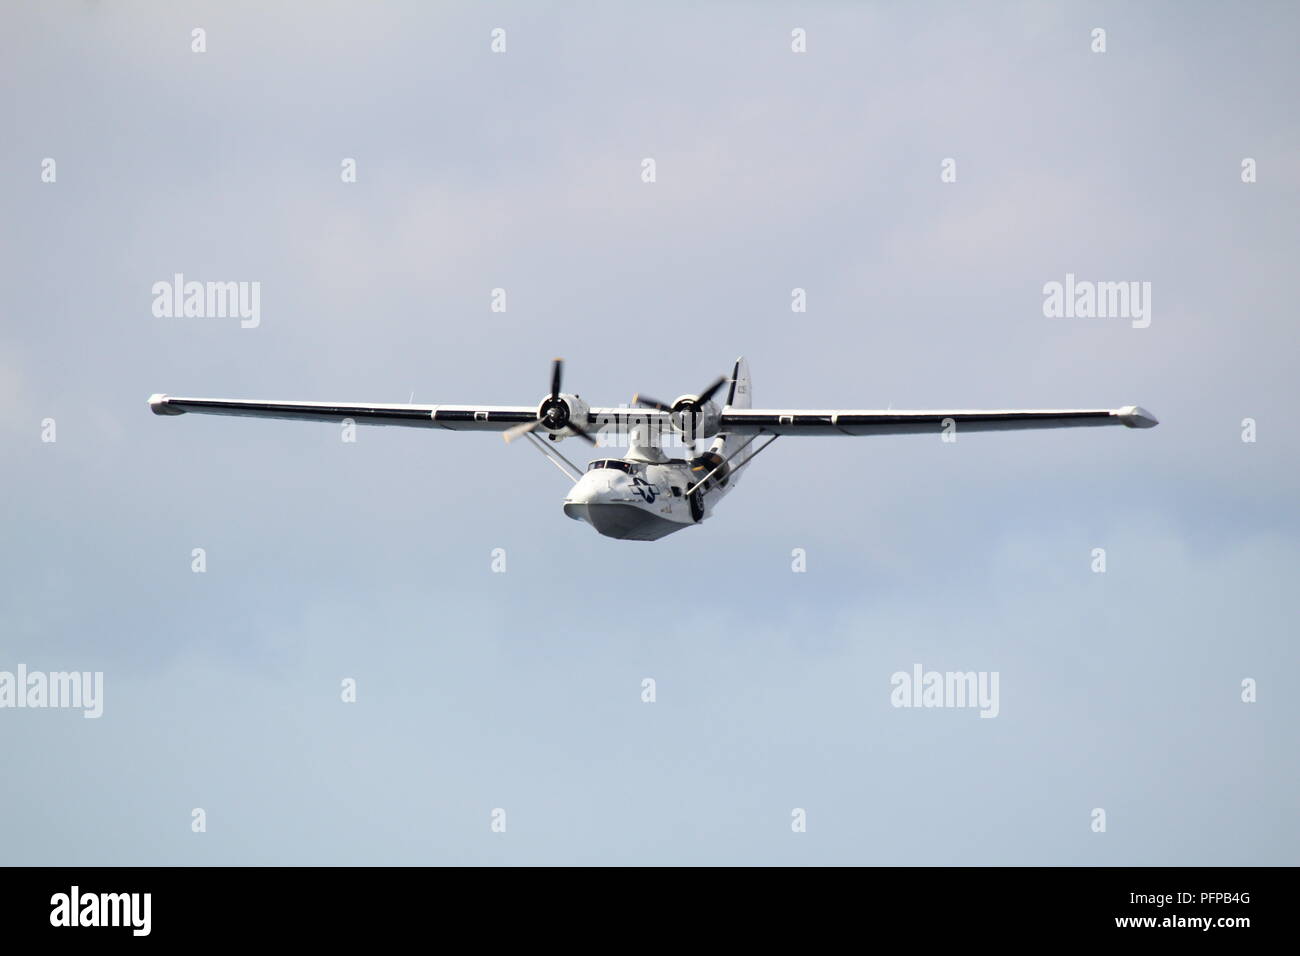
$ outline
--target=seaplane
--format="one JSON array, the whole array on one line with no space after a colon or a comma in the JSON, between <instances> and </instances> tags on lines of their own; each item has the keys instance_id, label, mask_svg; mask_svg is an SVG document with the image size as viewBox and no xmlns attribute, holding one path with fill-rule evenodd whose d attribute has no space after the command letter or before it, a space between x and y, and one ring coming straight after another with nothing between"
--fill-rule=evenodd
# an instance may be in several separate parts
<instances>
[{"instance_id":1,"label":"seaplane","mask_svg":"<svg viewBox=\"0 0 1300 956\"><path fill-rule=\"evenodd\" d=\"M578 395L562 391L563 360L553 360L550 389L536 406L385 404L274 401L150 396L148 405L157 415L199 414L501 433L507 443L523 438L536 447L573 483L562 504L565 515L588 524L602 535L616 539L651 541L706 521L752 461L781 436L847 436L932 434L950 442L959 434L994 431L1120 425L1130 428L1151 428L1159 423L1152 414L1134 404L1116 409L1017 410L856 410L754 409L748 363L743 357L736 360L729 376L722 375L697 394L683 394L669 404L640 394L621 407L592 407ZM554 446L570 437L601 448L627 445L626 455L597 457L582 470ZM683 448L681 457L669 457L664 448Z\"/></svg>"}]
</instances>

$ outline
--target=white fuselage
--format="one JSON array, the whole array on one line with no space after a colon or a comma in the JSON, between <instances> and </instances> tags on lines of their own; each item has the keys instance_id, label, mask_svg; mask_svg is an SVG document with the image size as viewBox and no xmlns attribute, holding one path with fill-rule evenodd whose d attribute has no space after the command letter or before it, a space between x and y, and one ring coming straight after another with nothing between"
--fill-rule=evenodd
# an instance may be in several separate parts
<instances>
[{"instance_id":1,"label":"white fuselage","mask_svg":"<svg viewBox=\"0 0 1300 956\"><path fill-rule=\"evenodd\" d=\"M604 458L593 460L582 477L571 489L564 502L565 513L576 520L586 521L603 536L631 540L655 540L704 520L727 488L711 480L688 498L687 492L709 474L707 470L692 471L691 463L682 459L669 459L662 462L652 462L628 458Z\"/></svg>"}]
</instances>

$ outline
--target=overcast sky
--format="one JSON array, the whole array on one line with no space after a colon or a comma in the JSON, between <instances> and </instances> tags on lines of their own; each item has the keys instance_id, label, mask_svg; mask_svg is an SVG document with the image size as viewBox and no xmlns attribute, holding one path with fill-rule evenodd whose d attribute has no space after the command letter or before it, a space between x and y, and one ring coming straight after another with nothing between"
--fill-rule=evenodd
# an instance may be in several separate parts
<instances>
[{"instance_id":1,"label":"overcast sky","mask_svg":"<svg viewBox=\"0 0 1300 956\"><path fill-rule=\"evenodd\" d=\"M63 3L6 5L0 34L0 437L3 441L0 670L103 671L105 712L0 709L0 862L29 864L678 864L1296 864L1300 858L1295 582L1300 573L1295 286L1300 169L1295 4L263 4ZM494 435L364 428L350 445L335 425L149 414L149 393L254 398L534 404L546 389L551 357L567 358L567 386L598 405L698 390L744 353L759 408L1148 407L1160 427L934 437L782 439L704 525L651 544L604 539L561 513L566 481L535 452ZM1087 280L1151 282L1151 322L1043 316L1043 286L1070 273ZM891 707L891 674L923 669L999 673L1000 713ZM261 320L154 317L151 285L173 277L261 283ZM507 312L489 310L493 288L507 290Z\"/></svg>"}]
</instances>

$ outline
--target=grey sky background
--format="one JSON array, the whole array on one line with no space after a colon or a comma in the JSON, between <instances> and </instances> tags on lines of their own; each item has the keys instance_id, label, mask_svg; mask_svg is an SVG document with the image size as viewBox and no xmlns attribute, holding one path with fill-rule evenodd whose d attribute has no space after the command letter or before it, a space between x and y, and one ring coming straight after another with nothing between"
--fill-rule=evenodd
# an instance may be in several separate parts
<instances>
[{"instance_id":1,"label":"grey sky background","mask_svg":"<svg viewBox=\"0 0 1300 956\"><path fill-rule=\"evenodd\" d=\"M26 864L440 863L1289 864L1299 863L1295 581L1299 573L1295 275L1300 172L1295 4L184 4L7 4L0 33L0 436L3 440L0 669L103 670L103 718L67 711L0 710L0 862ZM532 403L545 391L550 358L568 359L566 385L602 405L699 389L741 353L750 358L758 407L1149 407L1160 427L932 438L782 439L705 525L652 544L611 541L562 516L563 478L535 453L495 436L364 428L351 446L333 425L150 415L149 393L324 400ZM178 271L193 279L262 282L262 323L152 317L150 286ZM891 708L889 677L912 668L1000 671L1001 714ZM1153 283L1152 322L1043 318L1041 286L1065 277ZM791 288L808 289L808 313L790 313ZM359 183L340 183L342 158L357 158ZM508 53L489 52L491 28L507 29ZM791 28L808 30L808 53L790 53ZM343 677L358 680L358 703L338 701ZM58 183L40 183L41 158L57 159ZM190 53L192 27L207 29L208 53ZM507 288L509 312L489 311L492 288ZM1258 183L1240 182L1242 157L1258 160ZM492 808L507 809L508 833L489 832ZM657 680L658 703L640 703L641 678ZM190 573L193 547L207 549L208 573ZM207 810L208 833L190 832L191 808ZM790 832L793 807L808 810L808 833ZM1107 833L1090 832L1091 808L1107 809ZM1259 703L1239 701L1246 677L1259 681ZM807 549L808 573L790 573L794 547ZM958 182L939 182L943 158L957 159ZM1241 442L1242 418L1258 420L1258 442ZM1107 574L1089 570L1094 547L1107 549ZM658 182L639 181L645 156L657 159ZM1101 26L1109 51L1090 53L1090 30ZM44 417L57 420L57 443L40 442ZM499 546L510 570L489 572Z\"/></svg>"}]
</instances>

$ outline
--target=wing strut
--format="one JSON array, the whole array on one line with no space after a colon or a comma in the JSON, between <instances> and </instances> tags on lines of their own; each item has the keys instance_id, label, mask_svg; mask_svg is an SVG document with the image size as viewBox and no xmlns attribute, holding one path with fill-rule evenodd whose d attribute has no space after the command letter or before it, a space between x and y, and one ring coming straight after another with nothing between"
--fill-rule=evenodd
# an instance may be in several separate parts
<instances>
[{"instance_id":1,"label":"wing strut","mask_svg":"<svg viewBox=\"0 0 1300 956\"><path fill-rule=\"evenodd\" d=\"M581 479L582 473L578 468L557 450L548 448L532 431L526 431L525 435L549 461L562 471L572 481L577 481ZM573 471L566 470L565 464Z\"/></svg>"}]
</instances>

